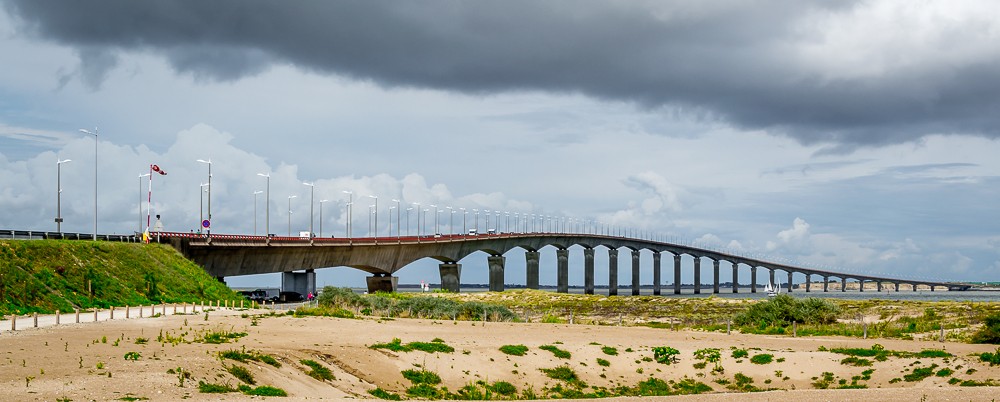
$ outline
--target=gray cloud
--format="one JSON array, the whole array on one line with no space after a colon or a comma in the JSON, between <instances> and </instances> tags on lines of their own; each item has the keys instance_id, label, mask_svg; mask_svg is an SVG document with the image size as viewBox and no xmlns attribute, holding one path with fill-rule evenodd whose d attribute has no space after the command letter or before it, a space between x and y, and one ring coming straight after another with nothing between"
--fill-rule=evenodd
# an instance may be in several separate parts
<instances>
[{"instance_id":1,"label":"gray cloud","mask_svg":"<svg viewBox=\"0 0 1000 402\"><path fill-rule=\"evenodd\" d=\"M80 49L83 77L90 85L116 64L112 58L82 57L96 50L150 52L164 56L176 71L201 79L227 81L256 74L276 64L291 64L303 70L369 80L383 86L434 88L474 95L526 90L585 95L600 99L630 102L644 108L714 118L744 129L763 129L808 143L829 144L824 153L848 151L857 147L905 142L940 133L1000 138L1000 56L992 52L991 25L959 22L932 32L926 44L907 41L904 16L898 26L866 31L850 27L851 21L865 21L866 3L846 1L816 3L785 0L753 2L690 2L536 1L470 2L442 0L416 3L356 1L332 2L215 1L9 1L4 4L24 33ZM952 44L969 51L938 55ZM861 46L831 36L860 37Z\"/></svg>"}]
</instances>

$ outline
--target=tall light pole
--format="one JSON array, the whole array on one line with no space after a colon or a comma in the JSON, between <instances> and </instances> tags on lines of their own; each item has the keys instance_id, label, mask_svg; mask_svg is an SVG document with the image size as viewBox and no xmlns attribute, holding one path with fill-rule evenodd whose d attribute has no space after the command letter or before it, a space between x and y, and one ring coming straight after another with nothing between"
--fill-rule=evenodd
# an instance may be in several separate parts
<instances>
[{"instance_id":1,"label":"tall light pole","mask_svg":"<svg viewBox=\"0 0 1000 402\"><path fill-rule=\"evenodd\" d=\"M455 234L454 233L454 215L455 211L453 207L447 206L446 205L446 209L449 210L449 235Z\"/></svg>"},{"instance_id":2,"label":"tall light pole","mask_svg":"<svg viewBox=\"0 0 1000 402\"><path fill-rule=\"evenodd\" d=\"M291 237L291 227L290 223L292 211L290 207L290 203L292 198L297 198L297 195L289 195L288 198L288 211L287 209L288 215L288 236Z\"/></svg>"},{"instance_id":3,"label":"tall light pole","mask_svg":"<svg viewBox=\"0 0 1000 402\"><path fill-rule=\"evenodd\" d=\"M416 209L417 221L416 227L418 232L417 236L420 237L422 233L420 222L421 222L420 216L421 214L421 207L420 209L421 204L413 201L412 205L414 205Z\"/></svg>"},{"instance_id":4,"label":"tall light pole","mask_svg":"<svg viewBox=\"0 0 1000 402\"><path fill-rule=\"evenodd\" d=\"M423 232L426 232L426 225L427 223L426 214L428 211L429 210L425 208L422 210L423 220Z\"/></svg>"},{"instance_id":5,"label":"tall light pole","mask_svg":"<svg viewBox=\"0 0 1000 402\"><path fill-rule=\"evenodd\" d=\"M303 185L310 186L310 215L309 234L310 238L314 237L313 225L314 219L314 194L315 184L311 183L303 182Z\"/></svg>"},{"instance_id":6,"label":"tall light pole","mask_svg":"<svg viewBox=\"0 0 1000 402\"><path fill-rule=\"evenodd\" d=\"M462 234L467 234L466 217L468 213L466 209L464 208L459 208L460 211L461 209L463 216L463 227Z\"/></svg>"},{"instance_id":7,"label":"tall light pole","mask_svg":"<svg viewBox=\"0 0 1000 402\"><path fill-rule=\"evenodd\" d=\"M397 238L398 240L401 236L400 231L401 233L400 219L401 221L401 215L400 200L396 199L392 199L392 201L396 203L397 217ZM389 218L391 219L391 212ZM389 235L391 236L391 229Z\"/></svg>"},{"instance_id":8,"label":"tall light pole","mask_svg":"<svg viewBox=\"0 0 1000 402\"><path fill-rule=\"evenodd\" d=\"M323 204L327 202L329 202L329 200L325 199L319 201L320 210L319 217L319 237L323 237Z\"/></svg>"},{"instance_id":9,"label":"tall light pole","mask_svg":"<svg viewBox=\"0 0 1000 402\"><path fill-rule=\"evenodd\" d=\"M270 199L269 192L269 184L270 174L258 173L258 176L266 177L266 188L265 192L266 204L265 235L269 239L270 235L269 226L269 210L270 212L269 203Z\"/></svg>"},{"instance_id":10,"label":"tall light pole","mask_svg":"<svg viewBox=\"0 0 1000 402\"><path fill-rule=\"evenodd\" d=\"M346 230L347 238L350 239L351 237L352 220L353 198L353 191L341 191L344 193L349 195L349 201L347 205L348 208L347 213L347 218Z\"/></svg>"},{"instance_id":11,"label":"tall light pole","mask_svg":"<svg viewBox=\"0 0 1000 402\"><path fill-rule=\"evenodd\" d=\"M94 211L94 227L93 240L97 241L98 223L98 152L98 130L96 126L94 130L95 131L91 132L85 129L79 129L80 132L95 136L95 182L94 180L95 185L94 198L95 202Z\"/></svg>"},{"instance_id":12,"label":"tall light pole","mask_svg":"<svg viewBox=\"0 0 1000 402\"><path fill-rule=\"evenodd\" d=\"M143 200L142 193L142 182L144 177L150 176L151 175L148 173L138 175L138 204L137 204L139 228L138 229L138 233L143 233L143 229L141 209L141 205Z\"/></svg>"},{"instance_id":13,"label":"tall light pole","mask_svg":"<svg viewBox=\"0 0 1000 402\"><path fill-rule=\"evenodd\" d=\"M490 228L490 210L483 210L485 218L485 229L488 235Z\"/></svg>"},{"instance_id":14,"label":"tall light pole","mask_svg":"<svg viewBox=\"0 0 1000 402\"><path fill-rule=\"evenodd\" d=\"M257 201L258 197L257 196L262 193L264 192L259 190L258 190L253 192L254 198L254 233L255 237L257 234Z\"/></svg>"},{"instance_id":15,"label":"tall light pole","mask_svg":"<svg viewBox=\"0 0 1000 402\"><path fill-rule=\"evenodd\" d=\"M413 209L412 207L409 207L406 209L407 213L407 226L406 224L407 231L407 235L410 236L410 228L409 221L410 223L409 216L409 211Z\"/></svg>"},{"instance_id":16,"label":"tall light pole","mask_svg":"<svg viewBox=\"0 0 1000 402\"><path fill-rule=\"evenodd\" d=\"M199 229L198 231L200 234L204 227L202 222L204 221L203 213L204 211L204 195L206 191L210 192L210 186L206 183L201 183L199 190L200 199L199 216L199 221L198 225ZM206 189L207 186L209 189Z\"/></svg>"},{"instance_id":17,"label":"tall light pole","mask_svg":"<svg viewBox=\"0 0 1000 402\"><path fill-rule=\"evenodd\" d=\"M436 205L429 205L435 212L435 225L434 234L436 235L440 234L438 227L438 209Z\"/></svg>"},{"instance_id":18,"label":"tall light pole","mask_svg":"<svg viewBox=\"0 0 1000 402\"><path fill-rule=\"evenodd\" d=\"M57 232L61 233L61 224L63 220L61 216L61 194L62 190L61 185L61 164L66 163L71 161L70 159L62 160L57 159L57 212L56 216L54 220L57 225ZM140 192L141 190L141 179L140 181Z\"/></svg>"},{"instance_id":19,"label":"tall light pole","mask_svg":"<svg viewBox=\"0 0 1000 402\"><path fill-rule=\"evenodd\" d=\"M375 195L369 195L368 198L373 198L375 203L374 206L374 233L376 239L378 236L378 197Z\"/></svg>"},{"instance_id":20,"label":"tall light pole","mask_svg":"<svg viewBox=\"0 0 1000 402\"><path fill-rule=\"evenodd\" d=\"M479 210L477 209L472 209L474 213L474 217L475 221L474 228L477 235L479 234L478 226L478 222Z\"/></svg>"},{"instance_id":21,"label":"tall light pole","mask_svg":"<svg viewBox=\"0 0 1000 402\"><path fill-rule=\"evenodd\" d=\"M208 194L207 209L207 213L208 217L209 225L206 229L210 234L211 228L212 215L211 212L211 183L212 175L211 171L212 167L212 163L210 159L206 160L198 159L197 162L204 163L208 165L208 177L207 190ZM198 225L202 225L201 221Z\"/></svg>"},{"instance_id":22,"label":"tall light pole","mask_svg":"<svg viewBox=\"0 0 1000 402\"><path fill-rule=\"evenodd\" d=\"M392 226L391 222L392 210L397 208L394 206L390 206L388 209L388 220L387 218L388 224L388 236L391 237ZM398 233L398 229L397 227L397 231Z\"/></svg>"}]
</instances>

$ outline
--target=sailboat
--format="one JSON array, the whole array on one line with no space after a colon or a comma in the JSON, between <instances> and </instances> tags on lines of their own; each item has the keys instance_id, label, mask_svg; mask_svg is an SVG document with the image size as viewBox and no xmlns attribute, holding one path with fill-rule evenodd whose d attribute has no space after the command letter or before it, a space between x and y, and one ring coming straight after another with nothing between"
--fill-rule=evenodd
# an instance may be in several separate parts
<instances>
[{"instance_id":1,"label":"sailboat","mask_svg":"<svg viewBox=\"0 0 1000 402\"><path fill-rule=\"evenodd\" d=\"M766 285L764 289L767 294L768 297L773 297L777 296L780 292L780 281L777 286L771 285L773 284L769 281L767 285Z\"/></svg>"}]
</instances>

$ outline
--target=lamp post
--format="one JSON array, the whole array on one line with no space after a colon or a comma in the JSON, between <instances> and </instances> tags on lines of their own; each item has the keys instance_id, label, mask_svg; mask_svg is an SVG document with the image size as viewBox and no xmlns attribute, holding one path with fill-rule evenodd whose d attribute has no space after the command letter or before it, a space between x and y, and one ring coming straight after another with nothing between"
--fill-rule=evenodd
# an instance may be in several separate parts
<instances>
[{"instance_id":1,"label":"lamp post","mask_svg":"<svg viewBox=\"0 0 1000 402\"><path fill-rule=\"evenodd\" d=\"M349 195L349 201L347 205L348 208L347 213L347 219L346 230L347 238L350 239L352 235L352 220L353 198L353 191L341 191L344 193Z\"/></svg>"},{"instance_id":2,"label":"lamp post","mask_svg":"<svg viewBox=\"0 0 1000 402\"><path fill-rule=\"evenodd\" d=\"M314 219L314 194L315 184L311 183L303 182L303 185L310 186L310 215L309 234L310 238L314 237L313 225Z\"/></svg>"},{"instance_id":3,"label":"lamp post","mask_svg":"<svg viewBox=\"0 0 1000 402\"><path fill-rule=\"evenodd\" d=\"M199 197L200 201L199 212L198 233L201 233L203 226L202 222L204 221L203 213L204 211L204 195L206 191L210 191L210 187L207 183L201 183L199 190ZM206 189L207 186L209 189Z\"/></svg>"},{"instance_id":4,"label":"lamp post","mask_svg":"<svg viewBox=\"0 0 1000 402\"><path fill-rule=\"evenodd\" d=\"M98 151L98 130L95 126L94 132L91 132L85 129L79 129L80 132L95 136L95 180L94 182L95 186L94 197L95 202L94 211L94 227L93 240L97 241L98 225Z\"/></svg>"},{"instance_id":5,"label":"lamp post","mask_svg":"<svg viewBox=\"0 0 1000 402\"><path fill-rule=\"evenodd\" d=\"M374 206L374 233L376 239L378 236L378 197L375 195L370 195L367 197L372 198L373 198L375 203Z\"/></svg>"},{"instance_id":6,"label":"lamp post","mask_svg":"<svg viewBox=\"0 0 1000 402\"><path fill-rule=\"evenodd\" d=\"M329 202L329 200L325 199L319 201L319 237L323 238L323 204L327 202Z\"/></svg>"},{"instance_id":7,"label":"lamp post","mask_svg":"<svg viewBox=\"0 0 1000 402\"><path fill-rule=\"evenodd\" d=\"M388 236L392 237L391 236L392 227L391 222L392 210L397 208L394 206L390 206L388 209Z\"/></svg>"},{"instance_id":8,"label":"lamp post","mask_svg":"<svg viewBox=\"0 0 1000 402\"><path fill-rule=\"evenodd\" d=\"M426 213L429 211L426 208L422 210L423 220L423 225L424 225L422 229L423 232L426 232L426 223L427 225L426 218Z\"/></svg>"},{"instance_id":9,"label":"lamp post","mask_svg":"<svg viewBox=\"0 0 1000 402\"><path fill-rule=\"evenodd\" d=\"M407 235L410 236L410 228L409 221L410 223L409 216L409 211L413 209L412 207L409 207L406 209L407 213L407 226L406 224L407 231Z\"/></svg>"},{"instance_id":10,"label":"lamp post","mask_svg":"<svg viewBox=\"0 0 1000 402\"><path fill-rule=\"evenodd\" d=\"M266 177L266 188L265 193L266 203L265 210L266 208L265 231L265 235L269 240L270 235L269 226L269 210L270 212L269 203L270 199L269 192L269 184L270 174L258 173L258 176Z\"/></svg>"},{"instance_id":11,"label":"lamp post","mask_svg":"<svg viewBox=\"0 0 1000 402\"><path fill-rule=\"evenodd\" d=\"M449 235L455 234L454 233L454 215L455 211L453 207L447 206L446 205L446 209L449 210Z\"/></svg>"},{"instance_id":12,"label":"lamp post","mask_svg":"<svg viewBox=\"0 0 1000 402\"><path fill-rule=\"evenodd\" d=\"M150 176L151 175L148 173L138 175L138 204L137 204L139 228L138 229L138 233L142 233L143 229L141 209L142 199L143 201L142 192L142 182L144 177Z\"/></svg>"},{"instance_id":13,"label":"lamp post","mask_svg":"<svg viewBox=\"0 0 1000 402\"><path fill-rule=\"evenodd\" d=\"M63 220L61 216L61 194L62 190L61 185L61 164L66 163L71 161L70 159L62 160L57 159L57 212L56 216L54 220L57 225L57 232L61 233L61 224ZM141 179L140 181L140 193L141 191Z\"/></svg>"},{"instance_id":14,"label":"lamp post","mask_svg":"<svg viewBox=\"0 0 1000 402\"><path fill-rule=\"evenodd\" d=\"M421 212L420 203L415 202L411 204L415 206L416 212L417 222L416 227L418 232L417 236L420 237L422 233L420 222L421 222L420 216Z\"/></svg>"},{"instance_id":15,"label":"lamp post","mask_svg":"<svg viewBox=\"0 0 1000 402\"><path fill-rule=\"evenodd\" d=\"M474 228L477 235L479 234L478 226L478 222L479 210L477 209L472 209L474 213L474 220L475 218Z\"/></svg>"},{"instance_id":16,"label":"lamp post","mask_svg":"<svg viewBox=\"0 0 1000 402\"><path fill-rule=\"evenodd\" d=\"M485 219L485 230L487 234L489 234L490 228L490 210L483 210Z\"/></svg>"},{"instance_id":17,"label":"lamp post","mask_svg":"<svg viewBox=\"0 0 1000 402\"><path fill-rule=\"evenodd\" d=\"M401 215L400 200L396 199L392 199L392 201L396 203L397 217L397 238L398 240L401 236L401 227L400 223ZM391 219L391 212L389 218ZM391 229L389 235L391 236Z\"/></svg>"},{"instance_id":18,"label":"lamp post","mask_svg":"<svg viewBox=\"0 0 1000 402\"><path fill-rule=\"evenodd\" d=\"M204 163L208 165L208 178L207 189L208 193L207 210L208 220L210 224L206 229L210 234L212 217L211 210L211 181L212 175L211 171L212 167L212 163L210 159L206 160L198 159L197 162ZM201 225L201 222L198 223Z\"/></svg>"},{"instance_id":19,"label":"lamp post","mask_svg":"<svg viewBox=\"0 0 1000 402\"><path fill-rule=\"evenodd\" d=\"M464 208L459 208L460 211L461 209L463 216L463 227L462 234L467 234L466 222L467 210Z\"/></svg>"},{"instance_id":20,"label":"lamp post","mask_svg":"<svg viewBox=\"0 0 1000 402\"><path fill-rule=\"evenodd\" d=\"M290 223L292 211L290 207L290 203L292 198L297 198L297 195L289 195L288 198L288 211L287 209L288 215L288 236L291 237L291 227Z\"/></svg>"},{"instance_id":21,"label":"lamp post","mask_svg":"<svg viewBox=\"0 0 1000 402\"><path fill-rule=\"evenodd\" d=\"M439 230L438 221L438 209L436 205L429 205L435 212L435 225L434 234L436 235L440 234Z\"/></svg>"},{"instance_id":22,"label":"lamp post","mask_svg":"<svg viewBox=\"0 0 1000 402\"><path fill-rule=\"evenodd\" d=\"M254 198L254 234L256 237L257 233L257 199L259 194L263 193L263 191L258 190L253 192Z\"/></svg>"}]
</instances>

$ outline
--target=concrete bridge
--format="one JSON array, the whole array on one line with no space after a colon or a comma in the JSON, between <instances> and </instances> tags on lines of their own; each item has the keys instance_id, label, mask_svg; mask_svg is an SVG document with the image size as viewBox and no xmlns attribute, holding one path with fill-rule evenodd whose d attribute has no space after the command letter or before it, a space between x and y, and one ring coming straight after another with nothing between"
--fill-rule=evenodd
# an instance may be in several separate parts
<instances>
[{"instance_id":1,"label":"concrete bridge","mask_svg":"<svg viewBox=\"0 0 1000 402\"><path fill-rule=\"evenodd\" d=\"M775 283L776 270L787 274L787 292L793 292L792 275L796 272L806 276L805 292L812 292L813 278L822 279L815 285L827 293L831 278L841 280L840 290L845 291L848 280L859 282L859 290L863 293L865 282L875 282L878 292L888 285L898 292L902 284L915 291L918 286L926 286L933 290L941 286L951 290L966 290L971 287L965 284L904 279L834 272L770 262L701 248L658 241L594 234L562 233L519 233L358 238L307 238L230 235L206 235L183 233L158 233L158 241L172 245L220 280L232 276L282 272L282 289L315 293L315 269L345 266L372 273L367 282L369 291L396 291L397 279L393 274L413 262L429 257L440 261L441 288L455 292L459 291L462 269L458 261L479 250L488 254L490 291L503 291L506 254L509 250L523 249L526 261L526 283L528 288L538 289L540 250L546 246L555 246L557 259L557 292L568 293L569 263L569 247L576 245L583 247L584 292L594 294L594 256L597 248L603 247L609 255L609 295L618 294L618 258L631 258L631 294L639 295L640 251L649 250L653 256L653 295L661 295L663 279L660 267L663 253L673 257L673 294L680 294L682 262L690 260L694 274L694 294L702 293L702 263L711 264L711 292L720 294L720 273L724 261L732 271L732 292L738 294L740 271L749 271L752 294L757 292L758 268L768 270L770 283ZM626 255L620 256L620 249L626 249Z\"/></svg>"}]
</instances>

